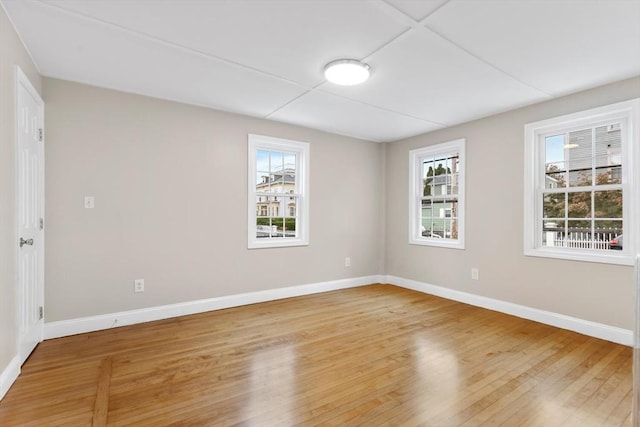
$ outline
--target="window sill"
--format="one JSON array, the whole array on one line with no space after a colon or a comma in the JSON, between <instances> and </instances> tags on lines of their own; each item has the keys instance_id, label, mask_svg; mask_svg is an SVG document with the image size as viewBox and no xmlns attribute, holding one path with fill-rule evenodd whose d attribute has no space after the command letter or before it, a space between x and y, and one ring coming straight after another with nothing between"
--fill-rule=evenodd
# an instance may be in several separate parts
<instances>
[{"instance_id":1,"label":"window sill","mask_svg":"<svg viewBox=\"0 0 640 427\"><path fill-rule=\"evenodd\" d=\"M634 265L634 258L629 253L621 251L610 251L616 253L596 253L584 251L564 250L560 248L532 248L525 250L525 256L530 256L552 258L561 260L578 261L597 263L601 263L632 266Z\"/></svg>"},{"instance_id":2,"label":"window sill","mask_svg":"<svg viewBox=\"0 0 640 427\"><path fill-rule=\"evenodd\" d=\"M248 243L248 249L278 248L289 247L308 246L309 244L308 240L298 239L292 239L284 241L282 240L266 240L268 241L262 239L258 240L253 240Z\"/></svg>"},{"instance_id":3,"label":"window sill","mask_svg":"<svg viewBox=\"0 0 640 427\"><path fill-rule=\"evenodd\" d=\"M464 243L458 240L439 239L429 238L423 238L419 239L417 238L413 238L409 240L409 244L417 245L422 246L427 246L440 247L454 249L465 249Z\"/></svg>"}]
</instances>

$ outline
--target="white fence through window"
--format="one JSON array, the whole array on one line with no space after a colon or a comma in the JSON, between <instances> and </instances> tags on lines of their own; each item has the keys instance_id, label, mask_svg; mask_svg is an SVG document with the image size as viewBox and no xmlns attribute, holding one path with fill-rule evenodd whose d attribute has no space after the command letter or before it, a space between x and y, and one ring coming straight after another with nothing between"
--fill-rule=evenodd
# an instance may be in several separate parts
<instances>
[{"instance_id":1,"label":"white fence through window","mask_svg":"<svg viewBox=\"0 0 640 427\"><path fill-rule=\"evenodd\" d=\"M546 246L562 247L569 248L587 249L606 250L611 249L611 241L615 239L619 232L602 233L598 233L594 236L587 232L572 232L568 233L556 232L547 232Z\"/></svg>"}]
</instances>

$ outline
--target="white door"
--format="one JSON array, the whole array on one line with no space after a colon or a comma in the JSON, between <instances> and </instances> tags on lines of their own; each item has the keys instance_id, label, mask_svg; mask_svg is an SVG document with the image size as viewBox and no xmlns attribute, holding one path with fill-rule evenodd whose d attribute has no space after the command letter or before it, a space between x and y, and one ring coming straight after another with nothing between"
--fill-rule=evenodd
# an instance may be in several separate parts
<instances>
[{"instance_id":1,"label":"white door","mask_svg":"<svg viewBox=\"0 0 640 427\"><path fill-rule=\"evenodd\" d=\"M20 68L16 66L16 147L17 191L17 286L18 341L21 364L25 361L38 343L43 340L44 264L44 102Z\"/></svg>"}]
</instances>

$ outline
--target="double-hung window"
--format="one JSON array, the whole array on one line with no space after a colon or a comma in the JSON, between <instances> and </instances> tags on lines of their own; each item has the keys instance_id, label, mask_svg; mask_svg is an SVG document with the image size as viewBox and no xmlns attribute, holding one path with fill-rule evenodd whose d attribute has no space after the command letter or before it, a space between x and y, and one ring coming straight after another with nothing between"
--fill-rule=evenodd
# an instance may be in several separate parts
<instances>
[{"instance_id":1,"label":"double-hung window","mask_svg":"<svg viewBox=\"0 0 640 427\"><path fill-rule=\"evenodd\" d=\"M409 244L436 246L464 249L464 207L465 139L453 141L413 150L409 154L410 169L409 198Z\"/></svg>"},{"instance_id":2,"label":"double-hung window","mask_svg":"<svg viewBox=\"0 0 640 427\"><path fill-rule=\"evenodd\" d=\"M308 245L309 241L308 225L309 221L309 143L265 136L249 134L248 142L248 248L255 248L297 246Z\"/></svg>"},{"instance_id":3,"label":"double-hung window","mask_svg":"<svg viewBox=\"0 0 640 427\"><path fill-rule=\"evenodd\" d=\"M621 264L633 264L632 254L637 251L638 221L638 152L639 100L633 100L525 125L525 254L529 255Z\"/></svg>"}]
</instances>

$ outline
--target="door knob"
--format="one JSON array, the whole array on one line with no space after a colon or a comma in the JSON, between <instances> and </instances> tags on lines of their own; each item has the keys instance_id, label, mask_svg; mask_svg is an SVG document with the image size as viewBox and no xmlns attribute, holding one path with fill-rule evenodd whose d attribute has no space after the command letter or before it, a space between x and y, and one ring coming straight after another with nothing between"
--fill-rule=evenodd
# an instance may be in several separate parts
<instances>
[{"instance_id":1,"label":"door knob","mask_svg":"<svg viewBox=\"0 0 640 427\"><path fill-rule=\"evenodd\" d=\"M22 247L25 245L33 245L34 241L34 239L32 238L28 239L20 238L19 245L20 243L20 247Z\"/></svg>"}]
</instances>

